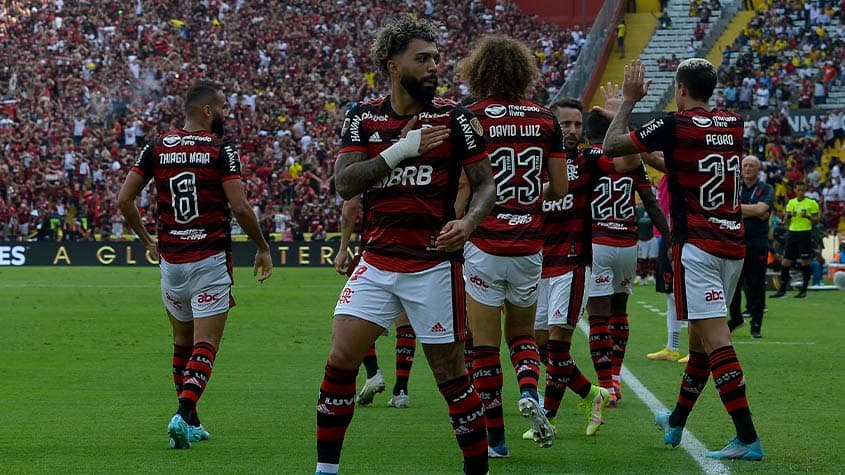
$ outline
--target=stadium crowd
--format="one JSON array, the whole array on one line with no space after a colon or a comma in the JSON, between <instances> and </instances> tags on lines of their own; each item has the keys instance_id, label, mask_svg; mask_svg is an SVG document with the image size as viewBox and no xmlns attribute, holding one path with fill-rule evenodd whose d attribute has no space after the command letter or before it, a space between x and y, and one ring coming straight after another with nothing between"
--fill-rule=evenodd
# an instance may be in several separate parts
<instances>
[{"instance_id":1,"label":"stadium crowd","mask_svg":"<svg viewBox=\"0 0 845 475\"><path fill-rule=\"evenodd\" d=\"M719 70L720 89L714 97L716 107L734 109L742 113L753 110L766 111L770 117L764 130L758 130L757 122L746 114L745 136L747 151L763 159L763 179L774 186L776 191L775 210L781 214L788 200L794 196L793 185L800 181L808 181L808 196L816 199L822 207L823 215L820 232L832 233L837 229L845 200L845 183L840 175L843 141L845 134L842 108L829 108L828 99L832 87L845 85L845 1L801 1L771 0L757 10L754 16L732 44L726 47ZM793 129L789 121L790 115L802 109L818 108L827 104L828 108L821 111L811 128L803 131ZM776 233L779 220L774 221Z\"/></svg>"},{"instance_id":2,"label":"stadium crowd","mask_svg":"<svg viewBox=\"0 0 845 475\"><path fill-rule=\"evenodd\" d=\"M115 205L116 193L144 142L171 127L182 125L181 92L198 77L222 82L233 112L225 126L241 152L246 192L266 232L280 233L283 240L302 238L303 233L337 232L340 208L331 180L343 113L356 102L383 93L384 86L369 58L368 41L384 18L404 10L441 21L441 94L458 98L468 93L453 72L457 61L466 55L474 40L491 31L521 37L532 49L544 76L531 97L542 104L562 85L586 38L581 29L565 30L522 12L510 1L484 2L479 0L378 2L371 0L300 0L291 2L216 0L186 3L169 0L138 0L134 2L10 1L0 7L0 95L0 240L33 238L50 240L122 238L127 231ZM148 188L139 202L146 221L152 228L155 205Z\"/></svg>"}]
</instances>

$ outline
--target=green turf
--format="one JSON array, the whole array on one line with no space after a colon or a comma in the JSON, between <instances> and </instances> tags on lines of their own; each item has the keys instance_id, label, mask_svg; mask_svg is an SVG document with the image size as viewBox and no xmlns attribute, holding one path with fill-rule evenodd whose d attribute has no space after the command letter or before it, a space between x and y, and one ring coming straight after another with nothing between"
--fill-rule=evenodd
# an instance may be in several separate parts
<instances>
[{"instance_id":1,"label":"green turf","mask_svg":"<svg viewBox=\"0 0 845 475\"><path fill-rule=\"evenodd\" d=\"M201 416L213 438L189 451L168 450L165 427L176 406L170 375L170 336L160 301L156 269L114 268L4 268L0 273L0 473L314 473L315 402L329 343L330 316L343 280L329 269L278 268L270 281L259 287L247 269L237 269L235 295L239 304L232 312L210 385L200 404ZM840 341L845 332L844 292L810 292L808 299L770 300L761 340L750 339L747 326L737 331L736 346L747 377L750 404L766 451L765 461L725 463L732 473L841 473L845 467L842 406L844 387ZM516 409L517 394L512 370L506 368L505 414L512 458L491 461L491 473L536 474L579 473L701 473L701 469L685 451L664 446L647 407L627 388L620 408L608 411L603 429L593 439L582 435L586 421L574 395L568 391L558 422L559 438L553 449L542 449L519 438L526 425ZM344 449L341 468L344 474L460 473L460 456L446 416L446 408L420 352L410 381L411 408L405 411L386 408L387 394L377 396L373 407L357 409ZM644 354L659 349L665 343L665 319L642 306L641 301L663 308L663 297L647 286L637 287L629 305L632 333L625 364L664 405L673 406L683 366L672 363L646 361ZM732 435L732 426L721 406L711 380L687 426L709 449L720 448ZM574 355L585 375L595 379L582 334L576 333ZM380 360L391 385L393 336L378 340Z\"/></svg>"}]
</instances>

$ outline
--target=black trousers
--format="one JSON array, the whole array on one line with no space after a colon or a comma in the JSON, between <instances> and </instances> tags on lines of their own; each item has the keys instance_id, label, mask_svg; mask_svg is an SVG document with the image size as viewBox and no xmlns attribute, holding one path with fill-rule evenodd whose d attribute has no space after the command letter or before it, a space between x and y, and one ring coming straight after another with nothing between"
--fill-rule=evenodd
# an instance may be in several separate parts
<instances>
[{"instance_id":1,"label":"black trousers","mask_svg":"<svg viewBox=\"0 0 845 475\"><path fill-rule=\"evenodd\" d=\"M746 255L738 284L730 305L730 320L737 324L742 322L742 304L741 292L745 292L748 310L751 317L751 330L757 330L761 328L765 304L766 266L768 254L768 247L747 246Z\"/></svg>"}]
</instances>

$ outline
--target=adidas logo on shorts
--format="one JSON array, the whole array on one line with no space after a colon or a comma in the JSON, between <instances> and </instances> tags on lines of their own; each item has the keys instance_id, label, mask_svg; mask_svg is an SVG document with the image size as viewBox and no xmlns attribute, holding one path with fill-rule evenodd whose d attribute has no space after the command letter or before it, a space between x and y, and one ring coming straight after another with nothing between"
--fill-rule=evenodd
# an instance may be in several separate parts
<instances>
[{"instance_id":1,"label":"adidas logo on shorts","mask_svg":"<svg viewBox=\"0 0 845 475\"><path fill-rule=\"evenodd\" d=\"M444 326L439 322L437 322L431 327L430 331L433 333L437 333L446 332L446 330Z\"/></svg>"}]
</instances>

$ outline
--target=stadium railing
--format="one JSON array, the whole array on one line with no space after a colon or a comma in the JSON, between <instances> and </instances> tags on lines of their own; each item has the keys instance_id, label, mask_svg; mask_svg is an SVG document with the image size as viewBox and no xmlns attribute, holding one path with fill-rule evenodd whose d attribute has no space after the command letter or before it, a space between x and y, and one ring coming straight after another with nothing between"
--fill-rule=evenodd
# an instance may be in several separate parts
<instances>
[{"instance_id":1,"label":"stadium railing","mask_svg":"<svg viewBox=\"0 0 845 475\"><path fill-rule=\"evenodd\" d=\"M563 97L574 97L582 100L592 97L597 87L615 40L615 29L623 13L624 5L621 0L610 0L605 2L598 14L586 38L586 42L579 55L574 68L567 80L556 95L552 99L551 103Z\"/></svg>"}]
</instances>

